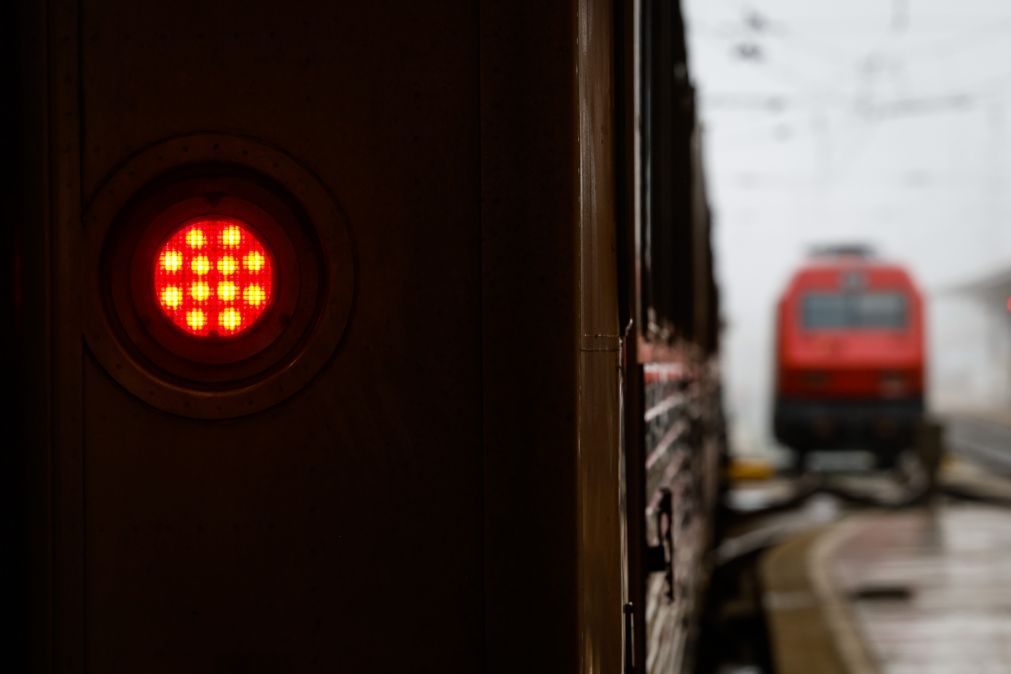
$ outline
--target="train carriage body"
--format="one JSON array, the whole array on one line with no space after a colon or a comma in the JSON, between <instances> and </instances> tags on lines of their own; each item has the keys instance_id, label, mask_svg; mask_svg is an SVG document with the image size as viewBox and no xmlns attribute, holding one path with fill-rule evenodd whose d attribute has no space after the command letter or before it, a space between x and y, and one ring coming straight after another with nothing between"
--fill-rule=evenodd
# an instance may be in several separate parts
<instances>
[{"instance_id":1,"label":"train carriage body","mask_svg":"<svg viewBox=\"0 0 1011 674\"><path fill-rule=\"evenodd\" d=\"M7 607L25 630L16 652L30 672L604 672L667 672L684 669L710 545L716 461L723 452L709 232L681 22L675 3L541 2L344 3L251 1L140 3L118 0L25 0L3 9L20 47L5 71L18 111L3 137L13 176L1 204L17 229L18 449L9 475L25 551L9 581L19 598ZM645 130L635 113L647 109L663 112Z\"/></svg>"}]
</instances>

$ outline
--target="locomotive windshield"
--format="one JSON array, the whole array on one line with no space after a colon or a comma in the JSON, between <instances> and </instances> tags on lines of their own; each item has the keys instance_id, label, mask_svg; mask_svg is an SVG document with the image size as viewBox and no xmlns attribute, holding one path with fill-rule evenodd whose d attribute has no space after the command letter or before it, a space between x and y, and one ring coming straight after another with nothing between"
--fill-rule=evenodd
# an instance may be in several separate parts
<instances>
[{"instance_id":1,"label":"locomotive windshield","mask_svg":"<svg viewBox=\"0 0 1011 674\"><path fill-rule=\"evenodd\" d=\"M810 292L803 295L801 311L803 327L807 329L902 329L906 327L908 310L906 296L898 292Z\"/></svg>"}]
</instances>

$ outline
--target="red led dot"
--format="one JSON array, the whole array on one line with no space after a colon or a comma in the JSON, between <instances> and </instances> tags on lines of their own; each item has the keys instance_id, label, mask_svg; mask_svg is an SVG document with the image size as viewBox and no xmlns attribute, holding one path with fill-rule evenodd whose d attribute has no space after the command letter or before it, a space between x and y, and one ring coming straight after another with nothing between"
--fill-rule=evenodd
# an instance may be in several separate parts
<instances>
[{"instance_id":1,"label":"red led dot","mask_svg":"<svg viewBox=\"0 0 1011 674\"><path fill-rule=\"evenodd\" d=\"M193 220L183 225L163 243L154 259L154 282L155 300L161 311L177 328L190 335L200 337L232 337L242 334L256 324L271 304L274 286L274 261L266 246L244 222L233 218Z\"/></svg>"}]
</instances>

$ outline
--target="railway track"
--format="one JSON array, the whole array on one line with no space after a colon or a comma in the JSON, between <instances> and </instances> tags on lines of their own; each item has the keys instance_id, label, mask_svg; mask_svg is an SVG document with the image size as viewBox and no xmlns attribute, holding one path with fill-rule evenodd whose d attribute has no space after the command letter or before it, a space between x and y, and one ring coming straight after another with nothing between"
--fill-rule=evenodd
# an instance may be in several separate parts
<instances>
[{"instance_id":1,"label":"railway track","mask_svg":"<svg viewBox=\"0 0 1011 674\"><path fill-rule=\"evenodd\" d=\"M956 455L981 464L987 467L1007 473L1011 473L1011 425L988 419L964 415L950 416L946 421L947 427L947 435L946 440L949 451Z\"/></svg>"}]
</instances>

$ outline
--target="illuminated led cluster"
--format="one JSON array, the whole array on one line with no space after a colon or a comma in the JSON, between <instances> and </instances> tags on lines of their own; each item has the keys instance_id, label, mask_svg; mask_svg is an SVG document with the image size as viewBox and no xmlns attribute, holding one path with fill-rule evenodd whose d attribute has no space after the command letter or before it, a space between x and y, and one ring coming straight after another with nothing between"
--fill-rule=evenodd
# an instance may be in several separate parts
<instances>
[{"instance_id":1,"label":"illuminated led cluster","mask_svg":"<svg viewBox=\"0 0 1011 674\"><path fill-rule=\"evenodd\" d=\"M172 234L160 248L154 262L154 289L159 307L174 324L188 334L201 337L216 336L231 337L239 334L253 326L271 304L274 281L274 264L268 250L244 222L234 219L203 219L190 222Z\"/></svg>"}]
</instances>

